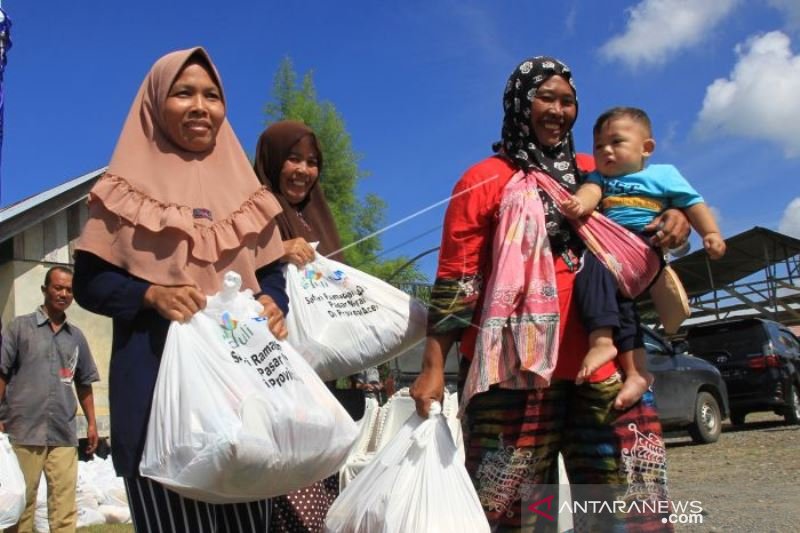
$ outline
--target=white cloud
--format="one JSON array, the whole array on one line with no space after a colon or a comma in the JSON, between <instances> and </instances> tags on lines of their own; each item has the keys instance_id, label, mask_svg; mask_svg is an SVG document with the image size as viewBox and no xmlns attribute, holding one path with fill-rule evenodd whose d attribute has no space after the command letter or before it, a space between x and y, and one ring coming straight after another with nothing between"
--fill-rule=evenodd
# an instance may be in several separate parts
<instances>
[{"instance_id":1,"label":"white cloud","mask_svg":"<svg viewBox=\"0 0 800 533\"><path fill-rule=\"evenodd\" d=\"M800 55L792 55L789 36L777 31L754 37L736 47L738 61L727 79L719 78L707 87L703 104L694 131L702 137L717 138L726 134L770 141L782 147L787 157L800 157Z\"/></svg>"},{"instance_id":2,"label":"white cloud","mask_svg":"<svg viewBox=\"0 0 800 533\"><path fill-rule=\"evenodd\" d=\"M789 203L784 212L778 228L778 232L800 239L800 197L797 197Z\"/></svg>"},{"instance_id":3,"label":"white cloud","mask_svg":"<svg viewBox=\"0 0 800 533\"><path fill-rule=\"evenodd\" d=\"M575 26L576 20L578 13L577 4L573 3L569 6L565 20L565 28L568 34L573 35L575 31Z\"/></svg>"},{"instance_id":4,"label":"white cloud","mask_svg":"<svg viewBox=\"0 0 800 533\"><path fill-rule=\"evenodd\" d=\"M672 152L674 149L674 144L678 136L678 129L679 123L675 120L670 120L665 125L665 133L660 135L659 136L656 147L659 151Z\"/></svg>"},{"instance_id":5,"label":"white cloud","mask_svg":"<svg viewBox=\"0 0 800 533\"><path fill-rule=\"evenodd\" d=\"M625 32L611 39L601 47L600 52L606 59L622 61L632 67L642 64L659 64L664 62L670 57L701 42L720 21L733 10L739 0L644 0L628 10L629 18Z\"/></svg>"},{"instance_id":6,"label":"white cloud","mask_svg":"<svg viewBox=\"0 0 800 533\"><path fill-rule=\"evenodd\" d=\"M491 8L475 4L462 3L454 0L447 4L447 16L469 36L468 42L472 43L477 51L481 53L483 58L490 63L505 65L513 65L517 58L504 46L507 40L501 37L503 33L498 28L497 18ZM472 53L472 49L465 51L459 47L458 53Z\"/></svg>"},{"instance_id":7,"label":"white cloud","mask_svg":"<svg viewBox=\"0 0 800 533\"><path fill-rule=\"evenodd\" d=\"M787 16L787 23L790 28L796 29L800 29L800 2L797 0L769 0L769 4L781 11Z\"/></svg>"}]
</instances>

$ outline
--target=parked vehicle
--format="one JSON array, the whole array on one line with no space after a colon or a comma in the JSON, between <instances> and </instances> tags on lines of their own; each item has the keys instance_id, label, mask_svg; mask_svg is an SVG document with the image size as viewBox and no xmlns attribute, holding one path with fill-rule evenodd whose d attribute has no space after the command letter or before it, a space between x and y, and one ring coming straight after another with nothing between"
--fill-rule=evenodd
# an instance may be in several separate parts
<instances>
[{"instance_id":1,"label":"parked vehicle","mask_svg":"<svg viewBox=\"0 0 800 533\"><path fill-rule=\"evenodd\" d=\"M721 432L722 422L729 414L728 396L725 383L718 369L704 360L673 348L672 344L662 338L647 327L643 328L648 368L655 376L653 390L663 430L687 430L695 443L702 444L717 442Z\"/></svg>"},{"instance_id":2,"label":"parked vehicle","mask_svg":"<svg viewBox=\"0 0 800 533\"><path fill-rule=\"evenodd\" d=\"M723 420L727 417L729 412L726 386L719 372L714 366L703 360L684 353L676 353L671 344L648 328L643 328L648 367L655 376L654 393L662 425L665 430L687 430L696 443L714 443L719 437ZM420 371L424 341L391 362L392 372L397 389L411 385ZM456 391L458 368L458 359L452 352L447 359L445 369L445 382L448 390Z\"/></svg>"},{"instance_id":3,"label":"parked vehicle","mask_svg":"<svg viewBox=\"0 0 800 533\"><path fill-rule=\"evenodd\" d=\"M787 424L800 424L800 340L786 327L776 322L758 318L745 318L695 326L687 331L687 340L692 352L715 365L720 370L727 385L731 408L731 420L734 425L743 424L747 413L761 411L772 411L784 417Z\"/></svg>"},{"instance_id":4,"label":"parked vehicle","mask_svg":"<svg viewBox=\"0 0 800 533\"><path fill-rule=\"evenodd\" d=\"M404 387L410 387L420 372L424 350L425 340L423 340L400 356L390 362L390 373L394 380L395 389L398 390ZM446 358L444 371L445 387L450 392L457 392L458 377L460 357L458 355L457 344L454 344L448 353Z\"/></svg>"}]
</instances>

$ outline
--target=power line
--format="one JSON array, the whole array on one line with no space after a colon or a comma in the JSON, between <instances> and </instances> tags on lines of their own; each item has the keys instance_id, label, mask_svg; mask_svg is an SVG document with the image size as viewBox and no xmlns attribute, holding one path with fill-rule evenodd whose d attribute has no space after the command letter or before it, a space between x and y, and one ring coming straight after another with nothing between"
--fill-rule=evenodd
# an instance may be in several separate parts
<instances>
[{"instance_id":1,"label":"power line","mask_svg":"<svg viewBox=\"0 0 800 533\"><path fill-rule=\"evenodd\" d=\"M403 247L415 241L420 239L429 234L442 228L444 224L440 224L435 226L396 245L383 251L374 258L379 259L393 251ZM359 264L361 265L356 265L355 268L359 268L363 263Z\"/></svg>"},{"instance_id":2,"label":"power line","mask_svg":"<svg viewBox=\"0 0 800 533\"><path fill-rule=\"evenodd\" d=\"M445 203L448 203L451 199L455 198L487 183L499 177L498 175L494 175L466 189L428 206L404 218L370 234L331 253L330 255L336 254L377 236L420 215Z\"/></svg>"}]
</instances>

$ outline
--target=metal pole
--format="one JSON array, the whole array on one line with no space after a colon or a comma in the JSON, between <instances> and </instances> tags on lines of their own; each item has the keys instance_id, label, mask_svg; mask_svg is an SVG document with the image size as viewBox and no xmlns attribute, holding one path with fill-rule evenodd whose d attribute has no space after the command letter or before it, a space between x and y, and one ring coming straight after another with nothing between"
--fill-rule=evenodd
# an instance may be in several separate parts
<instances>
[{"instance_id":1,"label":"metal pole","mask_svg":"<svg viewBox=\"0 0 800 533\"><path fill-rule=\"evenodd\" d=\"M721 319L720 315L719 296L717 289L715 285L711 262L709 257L707 253L704 256L704 260L706 268L711 291L712 291L714 302L715 316L717 320Z\"/></svg>"},{"instance_id":2,"label":"metal pole","mask_svg":"<svg viewBox=\"0 0 800 533\"><path fill-rule=\"evenodd\" d=\"M770 254L766 238L762 242L762 247L764 255L765 265L765 270L767 277L767 291L769 296L768 300L768 304L772 309L770 318L773 320L777 320L777 304L776 300L777 294L777 288L774 277L774 265L771 265Z\"/></svg>"}]
</instances>

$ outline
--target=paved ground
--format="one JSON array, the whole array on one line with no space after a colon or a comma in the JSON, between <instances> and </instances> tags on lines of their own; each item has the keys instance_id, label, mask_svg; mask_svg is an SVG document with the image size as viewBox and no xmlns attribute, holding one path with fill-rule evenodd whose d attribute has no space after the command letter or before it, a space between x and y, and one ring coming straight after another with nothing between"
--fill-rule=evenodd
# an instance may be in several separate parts
<instances>
[{"instance_id":1,"label":"paved ground","mask_svg":"<svg viewBox=\"0 0 800 533\"><path fill-rule=\"evenodd\" d=\"M787 532L800 531L800 426L785 426L782 418L770 413L749 414L744 429L734 429L728 424L724 425L722 435L717 443L706 445L693 445L688 437L668 435L666 440L670 491L673 501L699 501L702 508L703 524L676 525L677 532Z\"/></svg>"}]
</instances>

